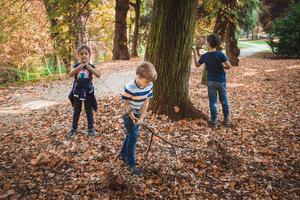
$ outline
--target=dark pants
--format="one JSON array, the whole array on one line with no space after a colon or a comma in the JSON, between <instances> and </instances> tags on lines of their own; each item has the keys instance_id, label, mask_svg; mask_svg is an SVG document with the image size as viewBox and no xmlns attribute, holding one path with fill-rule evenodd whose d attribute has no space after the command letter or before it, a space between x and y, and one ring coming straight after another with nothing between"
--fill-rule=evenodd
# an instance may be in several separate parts
<instances>
[{"instance_id":1,"label":"dark pants","mask_svg":"<svg viewBox=\"0 0 300 200\"><path fill-rule=\"evenodd\" d=\"M72 128L76 130L78 125L78 122L80 115L82 107L82 100L81 100L78 98L74 98L73 109L73 119ZM93 113L92 106L91 97L89 94L84 101L84 105L86 113L88 124L88 129L93 129L93 122L94 124L93 117Z\"/></svg>"},{"instance_id":2,"label":"dark pants","mask_svg":"<svg viewBox=\"0 0 300 200\"><path fill-rule=\"evenodd\" d=\"M139 125L135 125L131 118L130 118L128 114L127 114L123 116L124 123L126 131L126 136L123 143L120 155L122 159L127 161L128 165L131 167L136 165L135 156L135 150L137 142L139 129ZM138 119L139 115L140 114L136 114L135 115Z\"/></svg>"}]
</instances>

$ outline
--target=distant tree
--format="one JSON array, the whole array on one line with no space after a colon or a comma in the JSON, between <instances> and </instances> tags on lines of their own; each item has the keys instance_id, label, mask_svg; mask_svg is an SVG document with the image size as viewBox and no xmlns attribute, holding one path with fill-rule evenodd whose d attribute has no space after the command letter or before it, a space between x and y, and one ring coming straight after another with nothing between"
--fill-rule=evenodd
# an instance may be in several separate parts
<instances>
[{"instance_id":1,"label":"distant tree","mask_svg":"<svg viewBox=\"0 0 300 200\"><path fill-rule=\"evenodd\" d=\"M126 60L130 59L130 57L127 44L127 15L129 8L129 0L116 0L115 13L115 32L114 39L113 56L112 60Z\"/></svg>"},{"instance_id":2,"label":"distant tree","mask_svg":"<svg viewBox=\"0 0 300 200\"><path fill-rule=\"evenodd\" d=\"M260 8L259 19L265 31L269 31L271 28L272 21L278 17L280 17L281 16L295 4L296 0L260 0Z\"/></svg>"},{"instance_id":3,"label":"distant tree","mask_svg":"<svg viewBox=\"0 0 300 200\"><path fill-rule=\"evenodd\" d=\"M300 39L300 3L297 3L291 10L285 13L282 17L276 18L273 22L269 32L270 34L270 40L269 44L275 54L277 54L281 56L296 57L300 57L300 47L299 43Z\"/></svg>"},{"instance_id":4,"label":"distant tree","mask_svg":"<svg viewBox=\"0 0 300 200\"><path fill-rule=\"evenodd\" d=\"M132 57L137 57L138 55L137 49L138 45L139 32L140 26L140 12L141 0L135 0L135 3L130 2L130 4L134 9L135 14L134 25L134 32L132 41L131 56Z\"/></svg>"}]
</instances>

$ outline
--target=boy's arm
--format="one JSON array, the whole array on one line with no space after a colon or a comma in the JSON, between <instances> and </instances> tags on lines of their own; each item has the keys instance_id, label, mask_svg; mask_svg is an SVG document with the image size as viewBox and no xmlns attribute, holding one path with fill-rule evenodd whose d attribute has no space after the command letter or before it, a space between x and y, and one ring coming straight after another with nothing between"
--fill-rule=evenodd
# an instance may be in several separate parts
<instances>
[{"instance_id":1,"label":"boy's arm","mask_svg":"<svg viewBox=\"0 0 300 200\"><path fill-rule=\"evenodd\" d=\"M87 64L87 69L88 69L94 74L96 74L94 75L98 78L100 78L101 74L101 72L95 68L93 67L89 64L88 66Z\"/></svg>"},{"instance_id":2,"label":"boy's arm","mask_svg":"<svg viewBox=\"0 0 300 200\"><path fill-rule=\"evenodd\" d=\"M229 70L232 66L230 62L229 61L225 61L224 64L224 69Z\"/></svg>"},{"instance_id":3,"label":"boy's arm","mask_svg":"<svg viewBox=\"0 0 300 200\"><path fill-rule=\"evenodd\" d=\"M149 98L147 98L144 103L141 109L141 114L136 124L143 124L144 119L146 116L147 110L149 106Z\"/></svg>"},{"instance_id":4,"label":"boy's arm","mask_svg":"<svg viewBox=\"0 0 300 200\"><path fill-rule=\"evenodd\" d=\"M138 119L134 116L133 111L129 104L129 100L123 100L125 109L125 114L128 114L131 119L132 119L134 123L138 121Z\"/></svg>"},{"instance_id":5,"label":"boy's arm","mask_svg":"<svg viewBox=\"0 0 300 200\"><path fill-rule=\"evenodd\" d=\"M194 55L194 59L195 65L196 67L200 67L201 65L198 61L200 60L201 56L202 55L199 55L199 59L197 59L197 54L194 48L192 48Z\"/></svg>"}]
</instances>

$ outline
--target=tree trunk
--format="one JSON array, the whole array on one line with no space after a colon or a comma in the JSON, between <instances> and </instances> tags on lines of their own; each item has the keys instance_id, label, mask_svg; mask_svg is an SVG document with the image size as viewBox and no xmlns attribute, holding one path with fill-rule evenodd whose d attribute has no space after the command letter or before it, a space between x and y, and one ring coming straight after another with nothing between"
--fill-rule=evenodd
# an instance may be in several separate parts
<instances>
[{"instance_id":1,"label":"tree trunk","mask_svg":"<svg viewBox=\"0 0 300 200\"><path fill-rule=\"evenodd\" d=\"M80 16L79 16L74 20L75 22L76 27L75 38L76 39L75 43L75 47L77 48L83 44L85 43L85 33L84 20L82 15Z\"/></svg>"},{"instance_id":2,"label":"tree trunk","mask_svg":"<svg viewBox=\"0 0 300 200\"><path fill-rule=\"evenodd\" d=\"M235 35L236 29L236 25L233 23L235 22L229 22L226 33L226 54L228 57L229 61L233 66L237 66L239 65L239 61L238 57L240 54L240 50L237 45L237 41Z\"/></svg>"},{"instance_id":3,"label":"tree trunk","mask_svg":"<svg viewBox=\"0 0 300 200\"><path fill-rule=\"evenodd\" d=\"M225 39L225 37L227 26L229 21L228 18L228 12L226 8L224 7L228 7L229 2L227 1L229 0L223 0L221 1L222 6L219 9L217 16L216 21L213 32L214 33L220 36L220 44L217 48L217 50L222 50L222 45Z\"/></svg>"},{"instance_id":4,"label":"tree trunk","mask_svg":"<svg viewBox=\"0 0 300 200\"><path fill-rule=\"evenodd\" d=\"M57 60L57 62L59 73L60 79L62 79L61 66L61 62L59 56L56 56Z\"/></svg>"},{"instance_id":5,"label":"tree trunk","mask_svg":"<svg viewBox=\"0 0 300 200\"><path fill-rule=\"evenodd\" d=\"M135 18L134 29L134 33L133 37L132 42L131 57L136 57L138 56L137 49L138 44L139 30L140 13L140 6L141 2L140 0L136 0L136 3L134 4L129 4L132 5L134 7L135 13Z\"/></svg>"},{"instance_id":6,"label":"tree trunk","mask_svg":"<svg viewBox=\"0 0 300 200\"><path fill-rule=\"evenodd\" d=\"M50 76L53 76L50 70L48 65L47 58L45 57L43 58L46 66L46 68Z\"/></svg>"},{"instance_id":7,"label":"tree trunk","mask_svg":"<svg viewBox=\"0 0 300 200\"><path fill-rule=\"evenodd\" d=\"M218 34L220 36L220 40L223 41L224 41L225 37L225 34L228 22L228 19L224 19L224 17L222 13L224 12L220 7L220 10L218 12L216 22L214 28L213 33Z\"/></svg>"},{"instance_id":8,"label":"tree trunk","mask_svg":"<svg viewBox=\"0 0 300 200\"><path fill-rule=\"evenodd\" d=\"M87 11L83 13L75 19L75 24L76 28L75 37L76 41L75 42L76 48L84 44L86 44L86 24L90 15L90 11L88 9Z\"/></svg>"},{"instance_id":9,"label":"tree trunk","mask_svg":"<svg viewBox=\"0 0 300 200\"><path fill-rule=\"evenodd\" d=\"M145 59L153 63L157 70L158 78L154 86L154 98L151 104L151 108L155 113L168 115L171 118L177 120L186 117L197 118L205 116L193 106L190 100L188 90L188 85L191 63L191 57L192 45L195 28L197 1L195 0L155 0L153 8L153 14L146 52Z\"/></svg>"},{"instance_id":10,"label":"tree trunk","mask_svg":"<svg viewBox=\"0 0 300 200\"><path fill-rule=\"evenodd\" d=\"M29 67L28 63L25 64L26 68L26 75L28 82L30 80L29 73Z\"/></svg>"},{"instance_id":11,"label":"tree trunk","mask_svg":"<svg viewBox=\"0 0 300 200\"><path fill-rule=\"evenodd\" d=\"M115 32L114 39L113 56L112 60L119 60L117 59L124 60L128 60L131 58L130 57L127 45L127 38L126 23L127 13L129 9L129 0L116 0L115 15Z\"/></svg>"}]
</instances>

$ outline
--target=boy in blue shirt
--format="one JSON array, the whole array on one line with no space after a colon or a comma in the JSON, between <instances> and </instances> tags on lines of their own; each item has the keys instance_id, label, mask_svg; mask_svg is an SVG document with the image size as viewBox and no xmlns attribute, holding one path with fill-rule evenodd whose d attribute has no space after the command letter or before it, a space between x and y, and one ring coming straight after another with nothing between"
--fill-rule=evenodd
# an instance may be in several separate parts
<instances>
[{"instance_id":1,"label":"boy in blue shirt","mask_svg":"<svg viewBox=\"0 0 300 200\"><path fill-rule=\"evenodd\" d=\"M217 95L219 95L219 98L222 104L224 119L226 127L230 127L230 120L229 107L226 92L226 74L225 69L227 70L232 67L230 63L224 53L215 49L220 43L218 36L214 34L212 34L207 37L208 52L202 55L199 61L196 65L198 68L201 64L205 64L207 71L207 79L209 102L211 118L211 125L216 128L218 124L217 109Z\"/></svg>"},{"instance_id":2,"label":"boy in blue shirt","mask_svg":"<svg viewBox=\"0 0 300 200\"><path fill-rule=\"evenodd\" d=\"M126 85L122 94L122 99L124 103L125 107L125 114L123 118L126 131L126 136L124 140L120 154L120 159L124 161L128 165L131 172L135 175L141 175L141 171L136 167L135 154L135 149L138 137L139 125L142 124L144 119L146 115L149 104L149 99L153 97L152 89L153 87L153 81L155 81L157 77L157 73L153 65L149 62L143 62L137 67L136 74L136 79L130 82Z\"/></svg>"}]
</instances>

